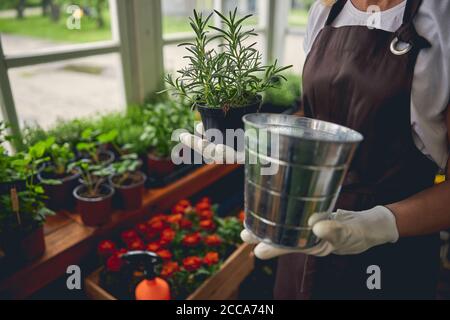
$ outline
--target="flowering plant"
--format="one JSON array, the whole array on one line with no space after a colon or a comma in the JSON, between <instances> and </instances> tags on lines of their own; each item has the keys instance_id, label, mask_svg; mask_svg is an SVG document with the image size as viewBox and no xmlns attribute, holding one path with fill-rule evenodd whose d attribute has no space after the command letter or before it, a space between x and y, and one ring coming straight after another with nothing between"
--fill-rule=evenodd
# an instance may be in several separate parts
<instances>
[{"instance_id":1,"label":"flowering plant","mask_svg":"<svg viewBox=\"0 0 450 320\"><path fill-rule=\"evenodd\" d=\"M98 245L98 252L105 265L104 271L101 278L102 284L115 295L120 298L133 299L134 286L142 279L142 271L131 270L119 257L129 250L147 250L157 253L163 261L159 269L159 276L169 282L171 289L171 295L176 299L184 299L196 289L206 279L219 270L221 265L225 260L237 247L241 241L239 235L242 228L242 221L237 217L231 217L221 218L216 215L217 206L211 204L211 200L205 197L193 206L189 200L181 200L173 207L170 213L163 213L157 214L147 221L137 224L134 228L121 232L119 241L105 240Z\"/></svg>"}]
</instances>

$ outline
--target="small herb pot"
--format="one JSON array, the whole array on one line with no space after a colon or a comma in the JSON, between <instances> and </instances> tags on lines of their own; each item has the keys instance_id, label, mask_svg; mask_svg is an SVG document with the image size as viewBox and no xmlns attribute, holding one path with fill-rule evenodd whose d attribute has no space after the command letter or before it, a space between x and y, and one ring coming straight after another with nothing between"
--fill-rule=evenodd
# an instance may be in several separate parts
<instances>
[{"instance_id":1,"label":"small herb pot","mask_svg":"<svg viewBox=\"0 0 450 320\"><path fill-rule=\"evenodd\" d=\"M155 155L151 153L147 153L147 174L150 176L163 177L168 175L174 171L175 169L175 165L172 161L170 157L168 158L162 158Z\"/></svg>"},{"instance_id":2,"label":"small herb pot","mask_svg":"<svg viewBox=\"0 0 450 320\"><path fill-rule=\"evenodd\" d=\"M34 260L40 257L44 254L45 250L45 244L43 226L38 226L30 232L24 234L20 234L14 233L3 237L2 242L2 247L5 252L5 256L13 261L22 261L29 262Z\"/></svg>"},{"instance_id":3,"label":"small herb pot","mask_svg":"<svg viewBox=\"0 0 450 320\"><path fill-rule=\"evenodd\" d=\"M112 206L112 198L114 194L114 189L110 186L104 183L100 188L99 196L94 197L90 197L86 194L87 188L85 185L79 185L74 189L73 194L76 200L76 207L81 216L83 223L88 226L97 226L105 224L109 222L111 218Z\"/></svg>"},{"instance_id":4,"label":"small herb pot","mask_svg":"<svg viewBox=\"0 0 450 320\"><path fill-rule=\"evenodd\" d=\"M147 177L143 172L137 171L129 174L132 176L119 184L120 175L115 175L109 178L110 185L114 187L117 191L118 199L121 205L124 209L129 211L139 209L142 205L143 195L145 188L145 184Z\"/></svg>"},{"instance_id":5,"label":"small herb pot","mask_svg":"<svg viewBox=\"0 0 450 320\"><path fill-rule=\"evenodd\" d=\"M60 177L44 171L38 174L38 178L44 186L45 192L48 197L47 204L49 208L53 210L57 210L73 208L75 203L74 199L71 195L74 189L78 185L77 181L80 177L80 173L76 172ZM62 183L57 185L47 184L44 181L48 179L52 179L60 181Z\"/></svg>"},{"instance_id":6,"label":"small herb pot","mask_svg":"<svg viewBox=\"0 0 450 320\"><path fill-rule=\"evenodd\" d=\"M233 107L229 108L226 112L221 108L212 108L205 106L197 106L197 109L200 113L203 125L205 131L212 129L216 129L220 131L224 140L226 139L226 129L244 129L244 125L242 119L244 115L258 112L261 104L261 96L255 96L255 101L251 104L239 107ZM210 141L214 142L211 136L210 137L206 131L206 137ZM222 141L221 143L225 144L226 141Z\"/></svg>"}]
</instances>

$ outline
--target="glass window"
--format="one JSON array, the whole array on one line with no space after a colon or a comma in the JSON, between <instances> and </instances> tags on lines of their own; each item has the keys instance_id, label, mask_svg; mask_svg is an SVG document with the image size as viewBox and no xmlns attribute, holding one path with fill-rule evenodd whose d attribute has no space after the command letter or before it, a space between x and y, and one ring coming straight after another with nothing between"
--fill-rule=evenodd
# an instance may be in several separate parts
<instances>
[{"instance_id":1,"label":"glass window","mask_svg":"<svg viewBox=\"0 0 450 320\"><path fill-rule=\"evenodd\" d=\"M122 87L120 57L117 53L37 65L8 70L19 121L22 126L26 123L31 125L36 123L45 128L49 127L59 119L69 119L89 116L106 111L122 110L125 106Z\"/></svg>"},{"instance_id":2,"label":"glass window","mask_svg":"<svg viewBox=\"0 0 450 320\"><path fill-rule=\"evenodd\" d=\"M40 0L17 1L13 0L1 0L0 5L0 34L2 38L3 48L6 54L29 52L31 50L52 48L65 44L83 43L108 40L112 40L111 21L109 11L110 6L108 0L60 0L56 1Z\"/></svg>"}]
</instances>

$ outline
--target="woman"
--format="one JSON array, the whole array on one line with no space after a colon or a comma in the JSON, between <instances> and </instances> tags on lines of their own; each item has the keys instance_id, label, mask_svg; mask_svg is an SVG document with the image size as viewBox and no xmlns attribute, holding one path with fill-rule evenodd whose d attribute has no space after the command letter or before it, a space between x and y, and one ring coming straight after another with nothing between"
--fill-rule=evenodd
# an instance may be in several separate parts
<instances>
[{"instance_id":1,"label":"woman","mask_svg":"<svg viewBox=\"0 0 450 320\"><path fill-rule=\"evenodd\" d=\"M279 260L275 297L282 299L311 298L434 298L439 265L439 231L450 227L450 181L438 186L433 186L434 177L438 170L448 168L448 142L447 129L450 123L448 108L450 97L450 29L448 21L450 1L392 0L339 0L330 7L323 1L316 2L311 9L305 45L307 53L303 79L305 112L307 116L344 125L363 133L365 140L359 148L351 167L336 207L340 209L333 216L333 220L312 223L314 233L323 240L315 248L292 255L293 250L280 250L261 243L254 249L257 256L264 259L282 255ZM368 285L372 265L380 268L381 287ZM367 12L370 5L376 5L381 9L378 29L372 28L376 15ZM242 237L247 242L258 243L250 233L244 231ZM308 259L306 254L318 257Z\"/></svg>"}]
</instances>

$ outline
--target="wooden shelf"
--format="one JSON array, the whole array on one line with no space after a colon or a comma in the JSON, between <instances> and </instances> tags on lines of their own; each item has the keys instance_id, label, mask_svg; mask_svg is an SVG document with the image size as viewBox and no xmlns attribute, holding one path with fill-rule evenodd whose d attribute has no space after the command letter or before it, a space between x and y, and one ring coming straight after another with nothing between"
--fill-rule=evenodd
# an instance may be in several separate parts
<instances>
[{"instance_id":1,"label":"wooden shelf","mask_svg":"<svg viewBox=\"0 0 450 320\"><path fill-rule=\"evenodd\" d=\"M79 214L67 212L58 212L56 216L49 218L44 228L46 245L46 252L41 258L17 271L0 281L0 297L12 299L22 299L27 297L65 274L67 266L81 263L82 259L94 250L99 240L120 227L131 225L156 212L166 210L172 206L177 200L190 197L240 167L240 165L205 165L163 188L151 189L145 193L143 206L138 210L130 212L117 211L113 213L112 221L107 225L97 228L83 226Z\"/></svg>"}]
</instances>

